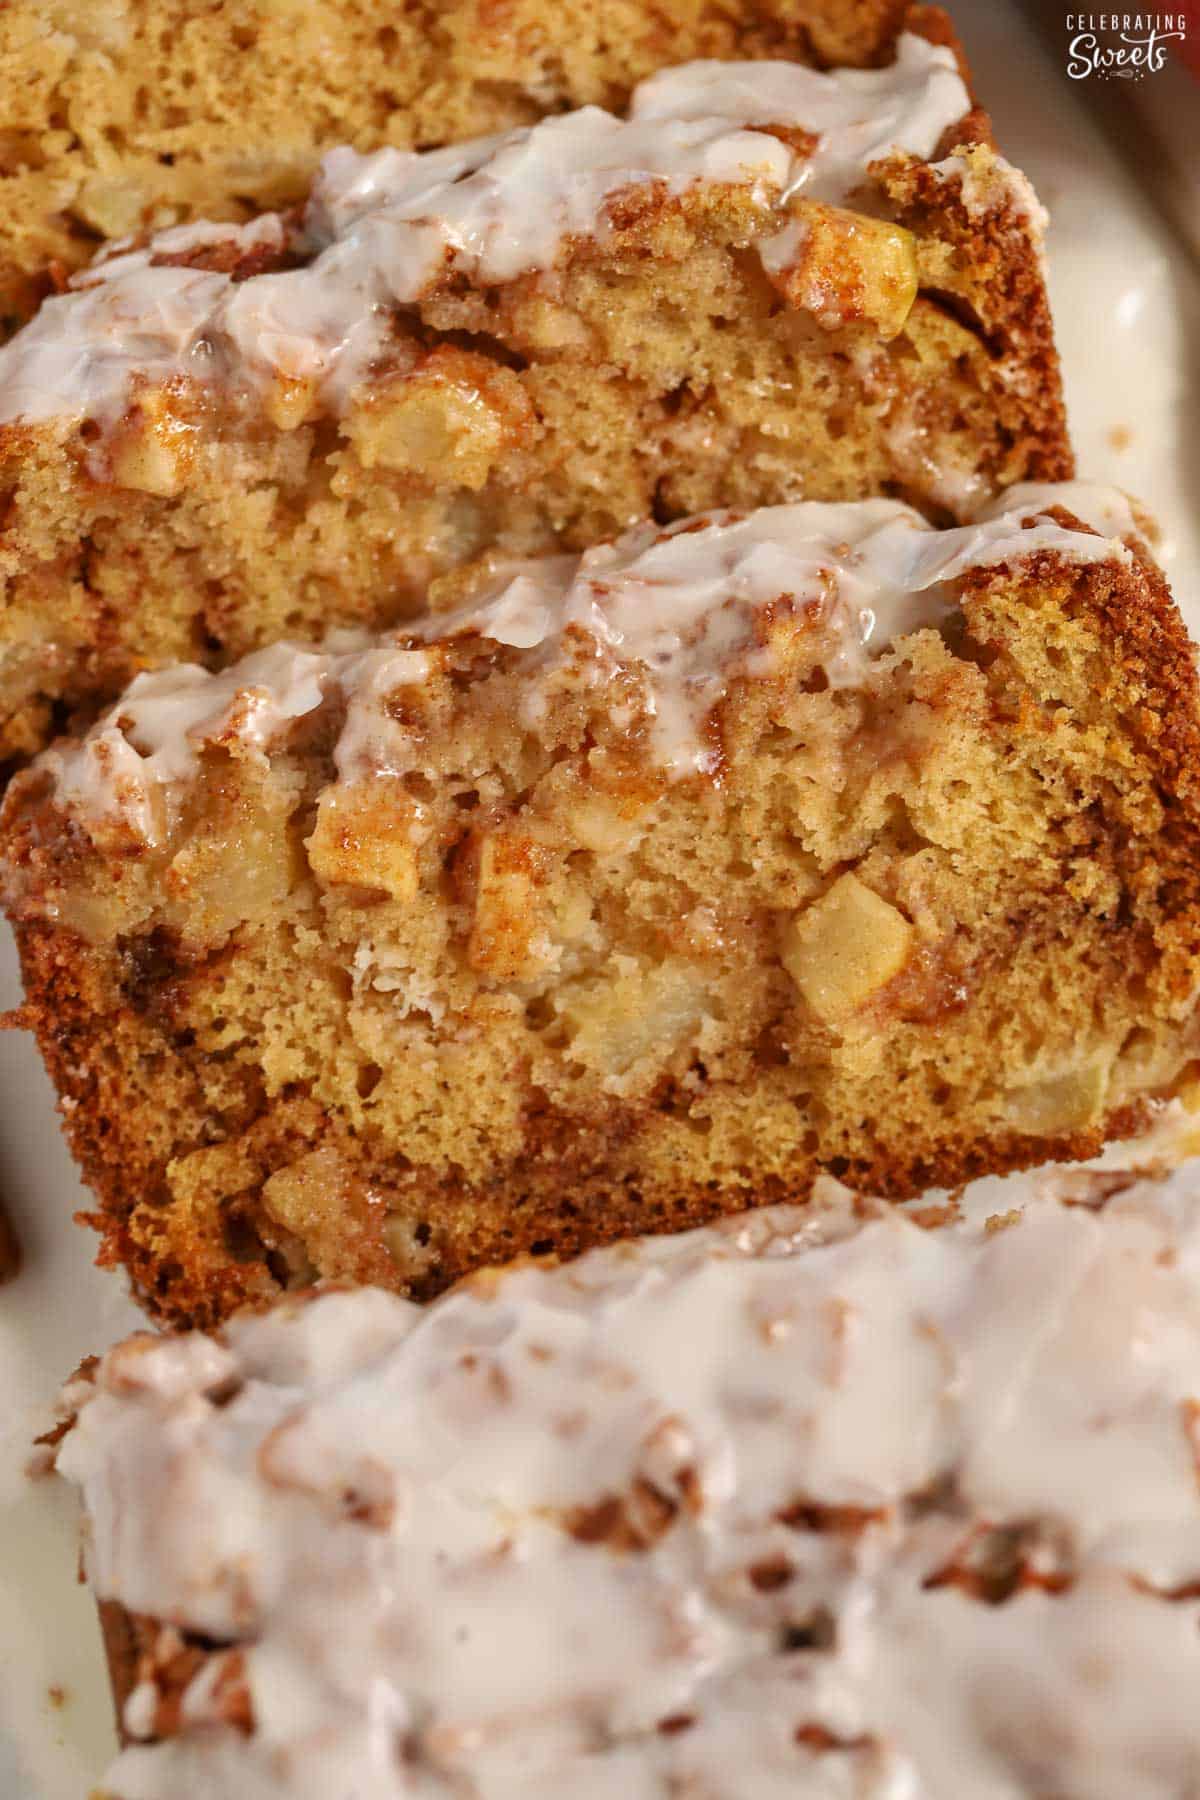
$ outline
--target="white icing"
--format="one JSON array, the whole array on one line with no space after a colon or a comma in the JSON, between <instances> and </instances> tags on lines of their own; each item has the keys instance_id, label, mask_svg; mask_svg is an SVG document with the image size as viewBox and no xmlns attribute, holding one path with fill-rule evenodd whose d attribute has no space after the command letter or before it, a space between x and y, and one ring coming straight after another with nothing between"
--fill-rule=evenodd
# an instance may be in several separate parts
<instances>
[{"instance_id":1,"label":"white icing","mask_svg":"<svg viewBox=\"0 0 1200 1800\"><path fill-rule=\"evenodd\" d=\"M746 127L797 124L819 136L817 150L795 169L788 192L836 204L858 186L870 165L900 148L922 159L929 159L947 127L959 121L971 104L952 51L906 33L899 39L895 62L886 70L840 70L834 79L798 64L782 62L696 62L660 72L645 80L635 92L629 112L633 121L703 121L714 117L736 119Z\"/></svg>"},{"instance_id":2,"label":"white icing","mask_svg":"<svg viewBox=\"0 0 1200 1800\"><path fill-rule=\"evenodd\" d=\"M287 237L282 221L269 217L244 228L205 225L176 228L139 249L116 248L74 279L70 293L45 301L37 316L0 353L0 420L92 417L104 422L122 413L135 381L219 380L253 391L281 376L324 384L326 403L340 404L388 342L388 309L413 303L450 268L477 282L493 283L552 266L569 237L603 233L610 200L633 187L659 186L674 196L703 181L747 187L768 212L793 192L841 201L864 183L870 162L895 149L928 158L945 129L966 113L970 102L949 50L905 34L890 68L822 74L790 64L691 64L652 79L636 90L625 121L592 106L496 137L422 154L384 149L366 157L342 148L326 158L309 207L301 247L313 257L304 268L232 281L227 275L155 265L153 259L224 239L247 249ZM817 134L810 155L797 152L758 126L801 127Z\"/></svg>"},{"instance_id":3,"label":"white icing","mask_svg":"<svg viewBox=\"0 0 1200 1800\"><path fill-rule=\"evenodd\" d=\"M398 687L423 681L436 666L439 646L470 632L520 652L525 672L525 723L536 730L552 685L561 680L603 692L622 666L641 671L652 761L674 778L710 771L715 755L704 724L736 679L771 678L798 641L805 673L819 665L833 688L863 685L880 653L917 630L940 627L954 607L953 583L965 573L1048 550L1077 562L1129 558L1119 539L1069 531L1039 514L1061 491L1046 486L1012 509L993 509L972 525L939 531L903 503L884 499L842 504L809 502L683 522L663 529L648 523L583 554L508 565L460 611L430 615L374 647L313 651L285 644L255 654L216 676L192 665L142 675L80 742L48 750L34 766L51 774L59 802L87 824L116 818L136 840L160 842L179 792L196 774L199 753L210 744L261 760L300 718L337 693L347 709L334 760L341 780L414 767L412 734L385 704Z\"/></svg>"},{"instance_id":4,"label":"white icing","mask_svg":"<svg viewBox=\"0 0 1200 1800\"><path fill-rule=\"evenodd\" d=\"M1200 1766L1200 1486L1200 1217L1192 1199L1143 1187L1098 1211L1037 1201L1000 1231L965 1222L926 1232L895 1209L863 1207L829 1183L810 1210L774 1209L709 1230L595 1252L562 1269L519 1268L463 1286L426 1310L371 1289L288 1305L227 1328L227 1365L200 1336L181 1340L161 1369L139 1349L134 1384L111 1352L57 1459L88 1507L88 1574L98 1594L240 1647L256 1729L248 1738L218 1723L221 1659L190 1684L182 1738L124 1751L105 1784L121 1800L450 1797L457 1799L714 1800L1181 1800ZM988 1560L1009 1572L986 1601L963 1586ZM814 1508L858 1509L859 1529L820 1529ZM616 1500L644 1547L609 1543Z\"/></svg>"},{"instance_id":5,"label":"white icing","mask_svg":"<svg viewBox=\"0 0 1200 1800\"><path fill-rule=\"evenodd\" d=\"M403 724L391 717L386 704L399 688L423 681L430 670L430 659L422 651L399 649L389 643L337 659L335 679L346 700L346 716L334 753L338 776L349 783L369 774L403 773L411 764L411 735Z\"/></svg>"},{"instance_id":6,"label":"white icing","mask_svg":"<svg viewBox=\"0 0 1200 1800\"><path fill-rule=\"evenodd\" d=\"M973 526L938 532L901 502L880 499L856 503L805 502L759 510L747 516L721 515L700 529L693 520L663 529L647 524L584 554L576 566L556 558L541 578L528 564L488 602L428 621L423 630L443 636L467 629L536 653L543 665L568 657L575 631L609 654L591 660L590 673L597 685L608 679L613 663L639 662L651 675L656 760L676 777L707 766L701 727L740 664L757 673L770 673L770 651L755 654L756 624L766 606L782 600L823 637L819 659L832 686L861 685L876 654L906 634L942 623L953 605L947 586L966 571L1051 548L1088 561L1113 556L1112 544L1046 523L1024 531L1008 512Z\"/></svg>"},{"instance_id":7,"label":"white icing","mask_svg":"<svg viewBox=\"0 0 1200 1800\"><path fill-rule=\"evenodd\" d=\"M236 745L240 754L261 757L287 724L321 705L333 658L282 643L255 653L216 675L192 663L138 675L120 700L78 743L46 751L42 765L52 771L62 804L85 815L119 814L135 836L151 844L158 840L162 827L155 796L186 781L194 774L199 747L219 743Z\"/></svg>"},{"instance_id":8,"label":"white icing","mask_svg":"<svg viewBox=\"0 0 1200 1800\"><path fill-rule=\"evenodd\" d=\"M162 255L178 255L234 242L242 252L258 248L280 250L286 246L289 237L280 215L266 213L244 224L232 236L229 224L202 220L164 229L154 235L155 250ZM128 236L104 243L92 261L91 270L129 252L138 240Z\"/></svg>"},{"instance_id":9,"label":"white icing","mask_svg":"<svg viewBox=\"0 0 1200 1800\"><path fill-rule=\"evenodd\" d=\"M1128 494L1107 484L1074 480L1060 483L1023 482L1013 485L1000 497L989 501L976 515L979 520L989 520L1002 514L1025 513L1031 515L1051 506L1061 506L1104 537L1143 542L1155 532L1154 522L1141 501L1134 502Z\"/></svg>"},{"instance_id":10,"label":"white icing","mask_svg":"<svg viewBox=\"0 0 1200 1800\"><path fill-rule=\"evenodd\" d=\"M122 1728L133 1738L145 1739L152 1736L157 1707L158 1695L156 1687L149 1680L138 1683L129 1695L124 1707L122 1717Z\"/></svg>"}]
</instances>

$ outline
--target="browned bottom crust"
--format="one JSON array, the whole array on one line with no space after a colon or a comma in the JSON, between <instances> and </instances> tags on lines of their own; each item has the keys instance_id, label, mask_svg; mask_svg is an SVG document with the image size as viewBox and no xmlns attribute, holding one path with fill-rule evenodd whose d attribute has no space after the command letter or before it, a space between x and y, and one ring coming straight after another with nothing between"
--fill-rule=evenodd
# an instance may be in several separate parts
<instances>
[{"instance_id":1,"label":"browned bottom crust","mask_svg":"<svg viewBox=\"0 0 1200 1800\"><path fill-rule=\"evenodd\" d=\"M67 1137L100 1209L77 1216L101 1234L100 1266L125 1269L147 1310L179 1327L212 1328L241 1306L266 1304L284 1287L319 1274L397 1288L425 1301L473 1270L527 1254L566 1257L621 1238L686 1229L753 1206L807 1200L822 1169L866 1193L901 1199L1046 1162L1088 1159L1110 1139L1132 1136L1150 1120L1152 1101L1129 1102L1075 1129L1045 1135L1011 1130L973 1138L949 1119L935 1138L907 1137L880 1117L875 1155L822 1155L791 1136L775 1151L766 1144L775 1107L769 1068L759 1072L763 1088L725 1094L724 1131L740 1130L747 1160L723 1179L695 1172L689 1153L700 1163L704 1119L692 1115L693 1096L677 1080L665 1079L644 1103L612 1103L574 1114L532 1094L521 1116L522 1153L481 1181L419 1165L359 1134L308 1091L265 1098L256 1073L230 1091L231 1108L218 1118L207 1107L192 1054L128 1009L105 1010L77 946L49 927L21 926L17 930L31 1002L26 1011L60 1100ZM309 1259L296 1269L297 1238Z\"/></svg>"}]
</instances>

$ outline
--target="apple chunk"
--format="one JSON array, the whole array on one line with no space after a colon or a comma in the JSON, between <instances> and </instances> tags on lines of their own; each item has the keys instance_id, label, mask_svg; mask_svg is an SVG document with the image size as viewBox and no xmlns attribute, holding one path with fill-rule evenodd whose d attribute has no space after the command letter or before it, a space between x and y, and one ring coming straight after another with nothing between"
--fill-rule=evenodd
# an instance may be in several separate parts
<instances>
[{"instance_id":1,"label":"apple chunk","mask_svg":"<svg viewBox=\"0 0 1200 1800\"><path fill-rule=\"evenodd\" d=\"M823 896L792 919L785 929L782 960L811 1010L826 1023L837 1022L858 1009L902 970L912 951L916 932L905 916L849 872L839 878Z\"/></svg>"},{"instance_id":2,"label":"apple chunk","mask_svg":"<svg viewBox=\"0 0 1200 1800\"><path fill-rule=\"evenodd\" d=\"M834 330L859 321L870 321L885 340L897 336L907 320L918 291L916 244L912 234L901 226L814 201L795 201L789 223L764 247L763 262L770 279L792 306L811 314L824 329Z\"/></svg>"}]
</instances>

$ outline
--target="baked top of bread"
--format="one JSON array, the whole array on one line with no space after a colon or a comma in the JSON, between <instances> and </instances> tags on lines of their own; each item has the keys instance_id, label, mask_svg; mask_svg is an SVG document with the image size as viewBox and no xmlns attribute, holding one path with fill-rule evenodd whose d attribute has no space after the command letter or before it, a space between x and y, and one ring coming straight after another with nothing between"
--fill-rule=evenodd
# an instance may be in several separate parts
<instances>
[{"instance_id":1,"label":"baked top of bread","mask_svg":"<svg viewBox=\"0 0 1200 1800\"><path fill-rule=\"evenodd\" d=\"M208 779L202 752L215 747L243 759L269 758L272 746L337 693L345 710L333 753L337 788L420 772L423 734L404 715L405 702L437 684L465 644L501 646L519 670L519 702L509 729L535 731L568 692L596 697L637 753L660 777L720 776L725 753L712 717L738 684L770 683L812 664L832 690L863 686L875 659L904 637L944 625L955 606L953 583L967 573L1008 565L1049 550L1076 564L1133 562L1122 537L1072 529L1046 512L1087 492L1082 483L996 507L975 526L937 533L908 506L884 499L842 505L811 503L696 519L666 528L650 523L582 555L543 558L468 574L471 597L402 627L390 640L336 650L277 644L215 675L195 664L145 674L80 741L48 750L36 770L52 776L54 802L105 847L158 845L173 833L194 787ZM1108 514L1134 539L1140 530L1131 509L1114 494Z\"/></svg>"},{"instance_id":2,"label":"baked top of bread","mask_svg":"<svg viewBox=\"0 0 1200 1800\"><path fill-rule=\"evenodd\" d=\"M605 1239L806 1195L821 1168L896 1196L1054 1157L1087 1157L1179 1087L1197 1054L1200 915L1197 677L1185 631L1127 502L1071 486L1033 491L971 526L939 532L897 501L805 505L642 528L582 556L485 567L444 587L446 609L387 636L336 647L277 646L219 674L195 666L143 675L83 739L54 747L11 784L0 822L4 893L24 961L26 1010L63 1101L68 1134L99 1199L106 1258L126 1265L147 1303L179 1322L209 1322L316 1274L370 1280L426 1296L473 1267L531 1248L571 1253ZM1072 504L1118 535L1089 531Z\"/></svg>"},{"instance_id":3,"label":"baked top of bread","mask_svg":"<svg viewBox=\"0 0 1200 1800\"><path fill-rule=\"evenodd\" d=\"M434 146L530 122L544 114L587 103L620 109L634 84L657 68L701 57L782 55L823 65L872 62L887 56L907 9L901 0L724 0L719 9L690 0L509 0L501 7L476 0L306 0L300 6L262 0L117 0L100 8L86 0L10 0L0 15L0 117L0 330L35 302L52 266L69 269L87 260L96 241L203 217L235 220L302 198L320 152L342 142L359 148Z\"/></svg>"},{"instance_id":4,"label":"baked top of bread","mask_svg":"<svg viewBox=\"0 0 1200 1800\"><path fill-rule=\"evenodd\" d=\"M177 384L277 391L299 382L312 392L312 408L334 409L388 352L391 308L416 304L431 288L461 282L491 287L535 270L550 270L575 238L603 235L648 197L658 202L703 184L734 189L764 213L759 255L774 280L803 280L803 246L809 230L804 200L840 206L867 182L872 166L897 153L929 161L948 130L965 119L972 105L953 50L908 32L897 41L895 60L881 69L818 72L793 62L696 62L655 74L634 91L624 119L591 106L501 135L421 153L386 148L364 156L346 147L328 154L303 218L267 213L240 227L199 222L160 233L143 246L112 245L0 353L0 421L86 418L112 428L141 389ZM891 272L898 327L917 287L901 248ZM831 290L811 298L813 311L837 319L855 300ZM1032 211L1037 205L1022 177L1002 164L1002 178L1012 182ZM961 186L965 168L951 161L946 180Z\"/></svg>"},{"instance_id":5,"label":"baked top of bread","mask_svg":"<svg viewBox=\"0 0 1200 1800\"><path fill-rule=\"evenodd\" d=\"M141 1664L114 1668L129 1744L106 1779L118 1800L299 1796L597 1796L946 1796L1150 1800L1186 1792L1199 1758L1200 1228L1193 1197L1142 1186L1089 1207L1033 1202L1020 1214L933 1229L827 1184L810 1210L778 1209L678 1238L624 1245L558 1268L517 1267L481 1274L426 1310L374 1290L300 1297L207 1338L130 1338L65 1396L78 1418L58 1449L58 1468L84 1492L86 1572L98 1596L138 1619Z\"/></svg>"}]
</instances>

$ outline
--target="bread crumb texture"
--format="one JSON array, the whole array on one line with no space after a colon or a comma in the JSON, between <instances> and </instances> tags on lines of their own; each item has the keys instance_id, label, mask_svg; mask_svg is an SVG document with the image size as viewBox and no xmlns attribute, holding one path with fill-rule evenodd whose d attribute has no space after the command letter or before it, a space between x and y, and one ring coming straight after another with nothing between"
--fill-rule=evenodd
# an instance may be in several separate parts
<instances>
[{"instance_id":1,"label":"bread crumb texture","mask_svg":"<svg viewBox=\"0 0 1200 1800\"><path fill-rule=\"evenodd\" d=\"M968 568L940 627L903 632L851 681L830 678L829 646L811 606L769 605L715 691L700 685L693 761L670 772L647 668L576 630L558 663L464 627L424 642L409 678L375 695L385 743L368 773L350 757L372 664L267 735L252 681L216 732L190 746L188 773L123 816L70 801L47 759L11 784L3 816L3 883L23 955L30 1019L62 1099L67 1132L97 1199L104 1260L125 1264L148 1303L175 1320L206 1322L316 1275L371 1280L425 1296L479 1263L705 1220L752 1204L806 1196L819 1169L895 1197L1048 1158L1089 1156L1180 1083L1197 1051L1192 999L1200 966L1196 678L1183 625L1154 567L1071 522L1090 559L1038 549L1017 563Z\"/></svg>"}]
</instances>

